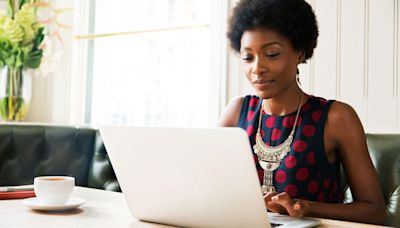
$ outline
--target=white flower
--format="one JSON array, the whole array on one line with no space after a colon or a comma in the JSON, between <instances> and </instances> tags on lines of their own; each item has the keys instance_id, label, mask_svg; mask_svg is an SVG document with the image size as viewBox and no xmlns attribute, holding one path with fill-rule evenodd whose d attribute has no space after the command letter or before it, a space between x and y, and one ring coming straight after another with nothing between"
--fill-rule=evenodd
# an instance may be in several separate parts
<instances>
[{"instance_id":1,"label":"white flower","mask_svg":"<svg viewBox=\"0 0 400 228\"><path fill-rule=\"evenodd\" d=\"M52 73L56 72L61 60L61 58L64 53L62 50L62 48L56 47L59 42L53 37L45 36L41 48L43 51L43 55L41 64L37 70L37 75L46 76Z\"/></svg>"}]
</instances>

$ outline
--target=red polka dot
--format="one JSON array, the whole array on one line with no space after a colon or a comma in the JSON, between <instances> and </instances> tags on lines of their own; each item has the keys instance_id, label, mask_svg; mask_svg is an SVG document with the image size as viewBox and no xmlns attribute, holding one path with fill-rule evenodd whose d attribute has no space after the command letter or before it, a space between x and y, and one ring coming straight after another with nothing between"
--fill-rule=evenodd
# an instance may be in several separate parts
<instances>
[{"instance_id":1,"label":"red polka dot","mask_svg":"<svg viewBox=\"0 0 400 228\"><path fill-rule=\"evenodd\" d=\"M286 118L285 116L282 122L282 124L285 128L289 128L293 127L295 118L293 117L287 116Z\"/></svg>"},{"instance_id":2,"label":"red polka dot","mask_svg":"<svg viewBox=\"0 0 400 228\"><path fill-rule=\"evenodd\" d=\"M286 179L286 173L282 170L280 170L276 172L275 179L277 183L284 183Z\"/></svg>"},{"instance_id":3,"label":"red polka dot","mask_svg":"<svg viewBox=\"0 0 400 228\"><path fill-rule=\"evenodd\" d=\"M312 114L312 119L316 122L318 122L320 119L322 115L322 111L318 110L316 112L315 110Z\"/></svg>"},{"instance_id":4,"label":"red polka dot","mask_svg":"<svg viewBox=\"0 0 400 228\"><path fill-rule=\"evenodd\" d=\"M337 181L334 181L332 185L333 192L336 193L338 189L338 185Z\"/></svg>"},{"instance_id":5,"label":"red polka dot","mask_svg":"<svg viewBox=\"0 0 400 228\"><path fill-rule=\"evenodd\" d=\"M275 118L276 120L275 116L270 116L266 121L266 122L265 124L267 128L272 128L275 124Z\"/></svg>"},{"instance_id":6,"label":"red polka dot","mask_svg":"<svg viewBox=\"0 0 400 228\"><path fill-rule=\"evenodd\" d=\"M279 129L275 128L272 130L272 134L271 138L272 140L276 140L280 139L281 135L281 131Z\"/></svg>"},{"instance_id":7,"label":"red polka dot","mask_svg":"<svg viewBox=\"0 0 400 228\"><path fill-rule=\"evenodd\" d=\"M256 98L252 98L249 103L250 108L251 107L254 107L258 105L259 101L260 100Z\"/></svg>"},{"instance_id":8,"label":"red polka dot","mask_svg":"<svg viewBox=\"0 0 400 228\"><path fill-rule=\"evenodd\" d=\"M253 120L254 116L255 116L255 112L253 111L249 111L247 115L247 121L249 121Z\"/></svg>"},{"instance_id":9,"label":"red polka dot","mask_svg":"<svg viewBox=\"0 0 400 228\"><path fill-rule=\"evenodd\" d=\"M293 198L297 194L297 190L298 191L296 186L292 184L288 184L285 188L284 190L287 194L288 193L289 196Z\"/></svg>"},{"instance_id":10,"label":"red polka dot","mask_svg":"<svg viewBox=\"0 0 400 228\"><path fill-rule=\"evenodd\" d=\"M309 172L307 168L302 168L298 170L296 174L296 177L298 181L303 181L307 179L309 175Z\"/></svg>"},{"instance_id":11,"label":"red polka dot","mask_svg":"<svg viewBox=\"0 0 400 228\"><path fill-rule=\"evenodd\" d=\"M308 185L308 192L312 194L316 193L316 192L318 189L318 182L314 180L315 181L311 181Z\"/></svg>"},{"instance_id":12,"label":"red polka dot","mask_svg":"<svg viewBox=\"0 0 400 228\"><path fill-rule=\"evenodd\" d=\"M294 151L297 152L304 152L307 146L307 144L302 140L298 140L294 142L293 147Z\"/></svg>"},{"instance_id":13,"label":"red polka dot","mask_svg":"<svg viewBox=\"0 0 400 228\"><path fill-rule=\"evenodd\" d=\"M248 126L246 130L249 137L250 136L254 133L254 128L251 124L250 126Z\"/></svg>"},{"instance_id":14,"label":"red polka dot","mask_svg":"<svg viewBox=\"0 0 400 228\"><path fill-rule=\"evenodd\" d=\"M314 152L310 152L307 156L307 162L312 165L316 164L315 163L315 156Z\"/></svg>"},{"instance_id":15,"label":"red polka dot","mask_svg":"<svg viewBox=\"0 0 400 228\"><path fill-rule=\"evenodd\" d=\"M329 188L330 184L330 179L324 179L323 182L324 189L325 187L326 189Z\"/></svg>"},{"instance_id":16,"label":"red polka dot","mask_svg":"<svg viewBox=\"0 0 400 228\"><path fill-rule=\"evenodd\" d=\"M323 193L321 192L318 194L317 201L322 202L326 201L325 200L325 197Z\"/></svg>"},{"instance_id":17,"label":"red polka dot","mask_svg":"<svg viewBox=\"0 0 400 228\"><path fill-rule=\"evenodd\" d=\"M265 135L265 131L264 130L260 130L261 138L263 138L264 140ZM270 144L270 142L266 141L264 141L265 144L269 146Z\"/></svg>"},{"instance_id":18,"label":"red polka dot","mask_svg":"<svg viewBox=\"0 0 400 228\"><path fill-rule=\"evenodd\" d=\"M296 157L290 155L286 157L284 161L286 167L289 168L294 168L296 166L297 162L297 161Z\"/></svg>"},{"instance_id":19,"label":"red polka dot","mask_svg":"<svg viewBox=\"0 0 400 228\"><path fill-rule=\"evenodd\" d=\"M307 102L302 106L301 111L305 112L309 110L311 106L312 105L308 102Z\"/></svg>"},{"instance_id":20,"label":"red polka dot","mask_svg":"<svg viewBox=\"0 0 400 228\"><path fill-rule=\"evenodd\" d=\"M302 131L304 135L308 137L312 137L315 133L316 130L314 126L308 124L304 126Z\"/></svg>"},{"instance_id":21,"label":"red polka dot","mask_svg":"<svg viewBox=\"0 0 400 228\"><path fill-rule=\"evenodd\" d=\"M299 116L297 121L296 126L300 126L302 122L302 118L303 117ZM294 121L293 124L291 125L294 125Z\"/></svg>"}]
</instances>

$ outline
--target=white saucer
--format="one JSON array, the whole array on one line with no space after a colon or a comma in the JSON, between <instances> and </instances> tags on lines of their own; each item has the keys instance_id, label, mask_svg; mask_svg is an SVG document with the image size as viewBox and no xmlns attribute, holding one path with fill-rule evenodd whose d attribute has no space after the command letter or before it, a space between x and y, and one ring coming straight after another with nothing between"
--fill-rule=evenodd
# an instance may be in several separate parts
<instances>
[{"instance_id":1,"label":"white saucer","mask_svg":"<svg viewBox=\"0 0 400 228\"><path fill-rule=\"evenodd\" d=\"M66 204L62 205L45 205L41 203L38 199L34 197L35 198L28 198L22 201L22 204L27 206L31 208L31 209L45 211L54 211L69 210L74 209L82 205L87 202L84 199L80 198L76 198L74 197L69 199L69 200Z\"/></svg>"}]
</instances>

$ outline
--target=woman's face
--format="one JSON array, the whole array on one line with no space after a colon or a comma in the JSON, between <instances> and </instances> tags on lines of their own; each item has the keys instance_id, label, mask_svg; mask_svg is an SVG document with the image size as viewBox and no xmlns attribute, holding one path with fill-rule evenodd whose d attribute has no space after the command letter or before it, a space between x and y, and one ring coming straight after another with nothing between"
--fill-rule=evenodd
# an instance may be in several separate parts
<instances>
[{"instance_id":1,"label":"woman's face","mask_svg":"<svg viewBox=\"0 0 400 228\"><path fill-rule=\"evenodd\" d=\"M303 59L302 52L294 50L289 39L272 30L264 28L256 28L251 30L246 30L241 37L241 48L240 53L243 63L245 75L254 88L258 96L265 99L268 99L281 94L290 89L297 89L296 74L297 66Z\"/></svg>"}]
</instances>

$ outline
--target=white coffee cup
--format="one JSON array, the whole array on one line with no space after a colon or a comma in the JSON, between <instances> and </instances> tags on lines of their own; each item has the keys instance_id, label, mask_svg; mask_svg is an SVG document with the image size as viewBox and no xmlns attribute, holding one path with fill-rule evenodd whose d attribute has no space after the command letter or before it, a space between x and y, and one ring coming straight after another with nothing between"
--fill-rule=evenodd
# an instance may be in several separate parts
<instances>
[{"instance_id":1,"label":"white coffee cup","mask_svg":"<svg viewBox=\"0 0 400 228\"><path fill-rule=\"evenodd\" d=\"M75 178L68 176L40 176L34 178L34 188L35 194L41 203L47 205L51 206L60 205L64 205L68 201L71 196L74 189L75 183Z\"/></svg>"}]
</instances>

